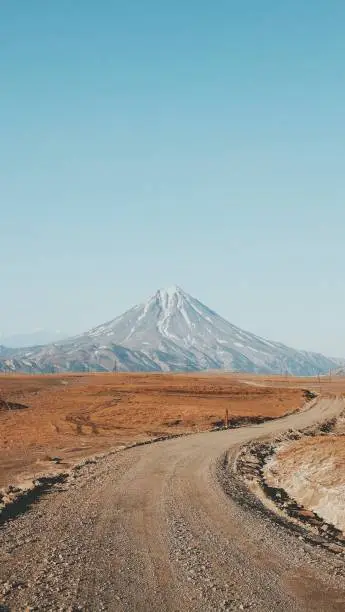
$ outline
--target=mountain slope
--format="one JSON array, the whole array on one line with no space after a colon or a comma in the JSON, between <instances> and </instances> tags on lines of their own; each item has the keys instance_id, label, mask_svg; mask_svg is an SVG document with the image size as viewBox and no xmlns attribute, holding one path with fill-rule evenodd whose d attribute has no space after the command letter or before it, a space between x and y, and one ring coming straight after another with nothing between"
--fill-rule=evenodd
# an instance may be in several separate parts
<instances>
[{"instance_id":1,"label":"mountain slope","mask_svg":"<svg viewBox=\"0 0 345 612\"><path fill-rule=\"evenodd\" d=\"M236 327L178 287L160 290L145 303L133 307L122 315L79 336L54 344L26 349L0 349L0 371L14 371L18 370L43 372L60 371L110 371L114 369L125 371L164 371L221 369L265 373L288 373L298 375L313 375L339 367L339 360L330 359L320 354L294 350L280 343L269 341Z\"/></svg>"},{"instance_id":2,"label":"mountain slope","mask_svg":"<svg viewBox=\"0 0 345 612\"><path fill-rule=\"evenodd\" d=\"M32 373L77 372L96 371L103 372L115 370L124 371L160 371L159 366L145 354L138 351L132 351L124 347L111 344L107 346L101 346L96 343L77 343L73 340L59 345L54 345L35 347L28 349L7 349L0 353L0 372L14 372L18 371Z\"/></svg>"}]
</instances>

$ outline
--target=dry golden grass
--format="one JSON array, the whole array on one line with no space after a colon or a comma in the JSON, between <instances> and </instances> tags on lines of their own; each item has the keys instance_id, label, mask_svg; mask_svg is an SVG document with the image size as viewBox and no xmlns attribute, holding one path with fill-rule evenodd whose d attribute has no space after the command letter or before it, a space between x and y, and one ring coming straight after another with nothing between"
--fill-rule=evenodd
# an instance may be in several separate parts
<instances>
[{"instance_id":1,"label":"dry golden grass","mask_svg":"<svg viewBox=\"0 0 345 612\"><path fill-rule=\"evenodd\" d=\"M206 430L224 419L226 408L230 417L276 417L301 406L304 401L303 388L308 388L307 380L292 379L288 382L280 377L264 378L242 375L206 374L193 375L172 374L97 374L30 376L0 375L0 440L0 486L48 470L50 464L49 457L59 456L66 467L80 458L134 441L148 439L154 436Z\"/></svg>"}]
</instances>

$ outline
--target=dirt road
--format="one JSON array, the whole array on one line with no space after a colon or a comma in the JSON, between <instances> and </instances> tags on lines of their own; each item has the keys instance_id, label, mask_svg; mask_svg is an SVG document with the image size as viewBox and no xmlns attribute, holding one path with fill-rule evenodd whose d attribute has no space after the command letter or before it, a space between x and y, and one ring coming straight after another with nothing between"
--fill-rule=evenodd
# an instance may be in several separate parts
<instances>
[{"instance_id":1,"label":"dirt road","mask_svg":"<svg viewBox=\"0 0 345 612\"><path fill-rule=\"evenodd\" d=\"M4 524L0 533L1 566L0 573L3 610L167 611L254 610L262 612L280 610L345 610L345 574L344 557L330 552L278 524L271 517L248 504L236 492L236 478L228 468L224 472L224 456L226 452L235 457L239 444L291 428L299 428L333 417L344 408L343 400L324 399L309 410L261 425L228 431L198 434L140 447L118 453L86 466L72 478L43 497L24 514Z\"/></svg>"}]
</instances>

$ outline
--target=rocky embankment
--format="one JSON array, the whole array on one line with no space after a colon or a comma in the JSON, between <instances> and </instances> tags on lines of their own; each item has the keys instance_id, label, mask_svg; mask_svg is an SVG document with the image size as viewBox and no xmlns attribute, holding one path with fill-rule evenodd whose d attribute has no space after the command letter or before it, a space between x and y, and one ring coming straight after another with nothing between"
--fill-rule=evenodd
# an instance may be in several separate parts
<instances>
[{"instance_id":1,"label":"rocky embankment","mask_svg":"<svg viewBox=\"0 0 345 612\"><path fill-rule=\"evenodd\" d=\"M322 543L335 552L345 552L345 412L340 417L302 431L290 430L269 443L257 442L242 448L237 459L237 468L251 490L256 493L267 507L283 519L287 519L294 526L303 526L318 543Z\"/></svg>"}]
</instances>

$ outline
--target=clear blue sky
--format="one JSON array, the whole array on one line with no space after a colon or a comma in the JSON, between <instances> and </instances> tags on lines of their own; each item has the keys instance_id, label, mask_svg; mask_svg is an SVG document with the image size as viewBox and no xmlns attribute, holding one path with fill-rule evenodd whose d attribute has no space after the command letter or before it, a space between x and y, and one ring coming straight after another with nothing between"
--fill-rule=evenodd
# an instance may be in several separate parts
<instances>
[{"instance_id":1,"label":"clear blue sky","mask_svg":"<svg viewBox=\"0 0 345 612\"><path fill-rule=\"evenodd\" d=\"M345 230L345 74L344 0L243 0L177 0L168 3L161 0L59 0L12 0L0 6L0 192L1 220L0 265L1 281L0 330L7 334L42 327L78 332L109 319L153 293L159 287L177 283L233 322L261 335L299 347L345 357L345 284L344 280Z\"/></svg>"}]
</instances>

